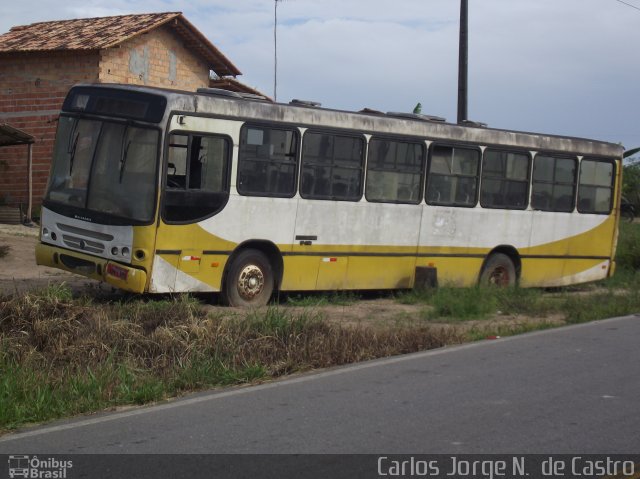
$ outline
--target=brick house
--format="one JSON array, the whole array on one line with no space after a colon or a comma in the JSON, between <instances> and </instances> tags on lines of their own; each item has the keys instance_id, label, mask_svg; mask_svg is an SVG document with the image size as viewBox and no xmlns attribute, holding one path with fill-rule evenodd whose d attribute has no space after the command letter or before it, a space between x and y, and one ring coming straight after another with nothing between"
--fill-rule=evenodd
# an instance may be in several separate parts
<instances>
[{"instance_id":1,"label":"brick house","mask_svg":"<svg viewBox=\"0 0 640 479\"><path fill-rule=\"evenodd\" d=\"M34 137L32 165L33 203L39 205L44 194L48 176L59 109L69 88L78 83L130 83L193 91L200 87L210 87L210 71L224 84L227 78L239 89L243 85L232 78L242 73L180 13L173 12L45 22L15 27L0 37L0 123L8 124ZM15 205L29 203L28 170L23 147L0 147L0 202Z\"/></svg>"}]
</instances>

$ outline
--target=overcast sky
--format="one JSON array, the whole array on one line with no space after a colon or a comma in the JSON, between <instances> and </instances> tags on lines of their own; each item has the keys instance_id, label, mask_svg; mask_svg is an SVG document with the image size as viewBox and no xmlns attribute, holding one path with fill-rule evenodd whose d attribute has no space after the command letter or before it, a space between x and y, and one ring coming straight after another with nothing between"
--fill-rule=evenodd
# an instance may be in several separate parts
<instances>
[{"instance_id":1,"label":"overcast sky","mask_svg":"<svg viewBox=\"0 0 640 479\"><path fill-rule=\"evenodd\" d=\"M640 147L640 0L469 0L469 117L493 127L594 138L623 144L627 148ZM459 0L279 0L278 5L278 101L288 101L293 98L318 101L330 108L357 110L367 107L385 111L412 111L418 101L423 105L422 111L456 121ZM150 12L180 11L242 71L241 81L273 97L274 91L274 0L135 0L70 0L51 2L44 0L23 0L3 3L0 30L3 34L13 26L41 21Z\"/></svg>"}]
</instances>

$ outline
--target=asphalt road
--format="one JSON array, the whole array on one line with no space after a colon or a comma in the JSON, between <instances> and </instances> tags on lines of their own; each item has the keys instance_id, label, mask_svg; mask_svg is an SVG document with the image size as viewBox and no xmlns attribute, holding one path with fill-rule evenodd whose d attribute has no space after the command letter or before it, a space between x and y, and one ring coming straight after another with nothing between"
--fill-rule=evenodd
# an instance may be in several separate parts
<instances>
[{"instance_id":1,"label":"asphalt road","mask_svg":"<svg viewBox=\"0 0 640 479\"><path fill-rule=\"evenodd\" d=\"M550 453L557 454L615 453L634 454L640 450L640 316L631 316L541 332L358 364L251 387L225 389L196 395L155 406L68 420L0 437L0 454L155 453L209 453L368 454Z\"/></svg>"}]
</instances>

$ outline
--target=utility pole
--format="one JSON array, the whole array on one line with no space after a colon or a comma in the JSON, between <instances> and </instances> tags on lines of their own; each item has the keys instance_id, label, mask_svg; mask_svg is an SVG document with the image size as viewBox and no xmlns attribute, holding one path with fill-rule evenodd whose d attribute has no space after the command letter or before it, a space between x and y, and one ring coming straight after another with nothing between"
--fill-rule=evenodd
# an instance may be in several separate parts
<instances>
[{"instance_id":1,"label":"utility pole","mask_svg":"<svg viewBox=\"0 0 640 479\"><path fill-rule=\"evenodd\" d=\"M467 120L468 76L468 0L461 0L460 15L459 50L458 86L457 124L460 124Z\"/></svg>"},{"instance_id":2,"label":"utility pole","mask_svg":"<svg viewBox=\"0 0 640 479\"><path fill-rule=\"evenodd\" d=\"M274 3L274 101L277 101L277 6L278 0L275 0Z\"/></svg>"}]
</instances>

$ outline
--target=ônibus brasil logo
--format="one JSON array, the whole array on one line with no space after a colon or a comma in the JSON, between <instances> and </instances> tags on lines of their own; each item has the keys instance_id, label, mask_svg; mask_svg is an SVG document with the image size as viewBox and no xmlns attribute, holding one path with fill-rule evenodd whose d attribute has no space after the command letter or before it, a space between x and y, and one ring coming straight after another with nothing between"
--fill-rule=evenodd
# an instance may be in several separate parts
<instances>
[{"instance_id":1,"label":"\u00f4nibus brasil logo","mask_svg":"<svg viewBox=\"0 0 640 479\"><path fill-rule=\"evenodd\" d=\"M8 460L9 472L9 478L58 479L64 479L68 477L67 470L73 467L72 461L53 458L40 459L38 456L16 455L10 455Z\"/></svg>"}]
</instances>

